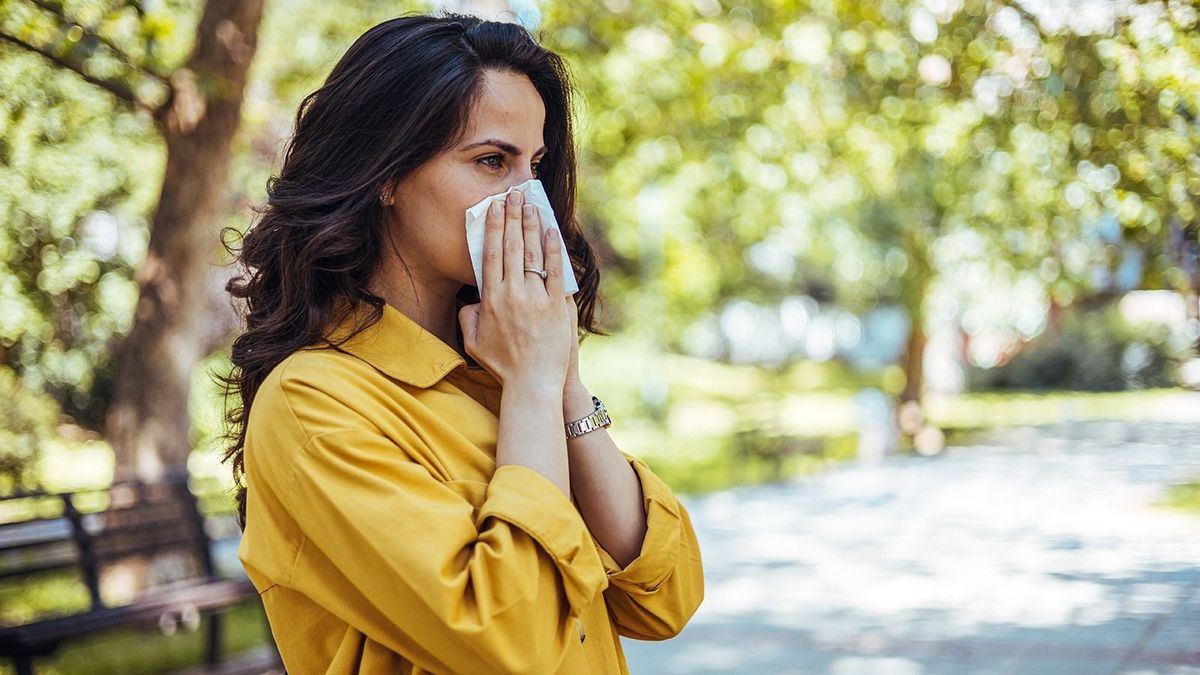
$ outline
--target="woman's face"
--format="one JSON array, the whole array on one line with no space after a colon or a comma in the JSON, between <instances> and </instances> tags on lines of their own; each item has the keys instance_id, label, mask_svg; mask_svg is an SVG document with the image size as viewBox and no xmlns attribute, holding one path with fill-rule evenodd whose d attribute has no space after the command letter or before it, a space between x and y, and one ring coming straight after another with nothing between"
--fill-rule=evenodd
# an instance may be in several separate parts
<instances>
[{"instance_id":1,"label":"woman's face","mask_svg":"<svg viewBox=\"0 0 1200 675\"><path fill-rule=\"evenodd\" d=\"M414 276L434 283L447 279L459 285L476 283L466 241L465 211L486 197L537 177L536 167L545 151L542 131L545 118L544 104L530 80L523 74L492 70L485 72L481 95L472 111L462 140L456 145L432 158L396 185L389 221L397 247Z\"/></svg>"}]
</instances>

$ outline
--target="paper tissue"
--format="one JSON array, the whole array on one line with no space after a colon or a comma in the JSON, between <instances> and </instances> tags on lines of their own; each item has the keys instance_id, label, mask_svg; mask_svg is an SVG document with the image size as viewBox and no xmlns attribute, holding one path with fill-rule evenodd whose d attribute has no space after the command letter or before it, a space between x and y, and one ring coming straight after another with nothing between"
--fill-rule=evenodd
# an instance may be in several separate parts
<instances>
[{"instance_id":1,"label":"paper tissue","mask_svg":"<svg viewBox=\"0 0 1200 675\"><path fill-rule=\"evenodd\" d=\"M504 192L486 197L466 211L465 225L469 251L478 288L482 298L483 282L483 251L487 208L494 199L502 199L512 190L518 190L524 194L524 203L534 205L539 211L542 237L538 240L544 243L546 230L559 228L552 206L548 200L544 187L536 178L514 186ZM578 291L577 282L564 244L561 249L564 287L565 294L570 295ZM543 252L539 249L538 256L539 261L543 258ZM540 263L534 267L543 267Z\"/></svg>"}]
</instances>

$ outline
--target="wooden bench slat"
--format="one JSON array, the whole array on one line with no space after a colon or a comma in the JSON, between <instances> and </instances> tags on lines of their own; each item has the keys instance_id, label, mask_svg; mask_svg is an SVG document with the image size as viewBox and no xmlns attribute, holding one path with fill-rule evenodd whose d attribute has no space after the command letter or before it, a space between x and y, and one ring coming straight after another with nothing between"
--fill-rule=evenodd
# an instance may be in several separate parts
<instances>
[{"instance_id":1,"label":"wooden bench slat","mask_svg":"<svg viewBox=\"0 0 1200 675\"><path fill-rule=\"evenodd\" d=\"M69 520L63 516L54 518L40 519L0 525L0 549L7 549L49 541L58 540L72 537L73 528Z\"/></svg>"},{"instance_id":2,"label":"wooden bench slat","mask_svg":"<svg viewBox=\"0 0 1200 675\"><path fill-rule=\"evenodd\" d=\"M142 542L126 542L116 546L107 547L96 552L95 557L98 563L110 563L125 558L142 555L149 556L176 552L186 554L194 550L195 543L185 537L171 540L166 539Z\"/></svg>"},{"instance_id":3,"label":"wooden bench slat","mask_svg":"<svg viewBox=\"0 0 1200 675\"><path fill-rule=\"evenodd\" d=\"M0 550L0 577L10 577L22 574L28 574L52 568L57 569L79 565L79 557L77 548L69 542L44 542L36 546L26 545L10 549Z\"/></svg>"}]
</instances>

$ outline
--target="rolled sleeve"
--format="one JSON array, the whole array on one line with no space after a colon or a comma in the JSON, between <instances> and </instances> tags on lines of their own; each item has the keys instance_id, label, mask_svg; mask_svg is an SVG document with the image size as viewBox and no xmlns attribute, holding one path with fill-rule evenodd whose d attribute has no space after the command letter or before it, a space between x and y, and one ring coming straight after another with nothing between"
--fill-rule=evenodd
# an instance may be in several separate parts
<instances>
[{"instance_id":1,"label":"rolled sleeve","mask_svg":"<svg viewBox=\"0 0 1200 675\"><path fill-rule=\"evenodd\" d=\"M593 538L571 502L549 479L531 468L521 465L505 465L497 468L489 485L488 496L476 519L476 526L482 529L489 517L505 521L521 529L536 541L552 558L561 576L568 603L576 613L592 601L607 584L600 572L605 569L600 552L593 544Z\"/></svg>"},{"instance_id":2,"label":"rolled sleeve","mask_svg":"<svg viewBox=\"0 0 1200 675\"><path fill-rule=\"evenodd\" d=\"M647 532L637 557L622 568L609 553L596 542L596 547L610 582L647 592L655 590L673 571L676 557L680 549L680 538L682 534L682 520L679 513L680 505L665 483L641 461L627 456L641 484L647 524Z\"/></svg>"},{"instance_id":3,"label":"rolled sleeve","mask_svg":"<svg viewBox=\"0 0 1200 675\"><path fill-rule=\"evenodd\" d=\"M695 612L703 598L703 571L698 542L688 513L667 485L641 460L625 454L641 483L647 526L646 533L638 556L623 568L593 537L592 539L608 578L609 585L605 592L606 601L613 612L620 634L638 639L659 640L675 636Z\"/></svg>"}]
</instances>

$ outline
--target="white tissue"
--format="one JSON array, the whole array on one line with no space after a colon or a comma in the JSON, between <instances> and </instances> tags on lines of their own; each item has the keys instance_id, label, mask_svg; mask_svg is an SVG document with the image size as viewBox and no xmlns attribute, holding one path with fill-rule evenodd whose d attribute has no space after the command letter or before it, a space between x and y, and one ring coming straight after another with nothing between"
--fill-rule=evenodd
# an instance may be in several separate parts
<instances>
[{"instance_id":1,"label":"white tissue","mask_svg":"<svg viewBox=\"0 0 1200 675\"><path fill-rule=\"evenodd\" d=\"M549 202L542 184L535 178L519 185L513 186L504 192L486 197L475 205L466 210L465 227L469 251L478 288L482 298L483 284L483 251L487 208L494 199L503 199L511 190L518 190L524 194L524 203L536 206L539 213L542 232L542 238L538 240L543 243L545 234L549 229L559 229L553 209ZM566 295L573 294L578 291L577 281L564 242L561 248L564 289ZM538 258L542 259L544 252L539 250Z\"/></svg>"}]
</instances>

